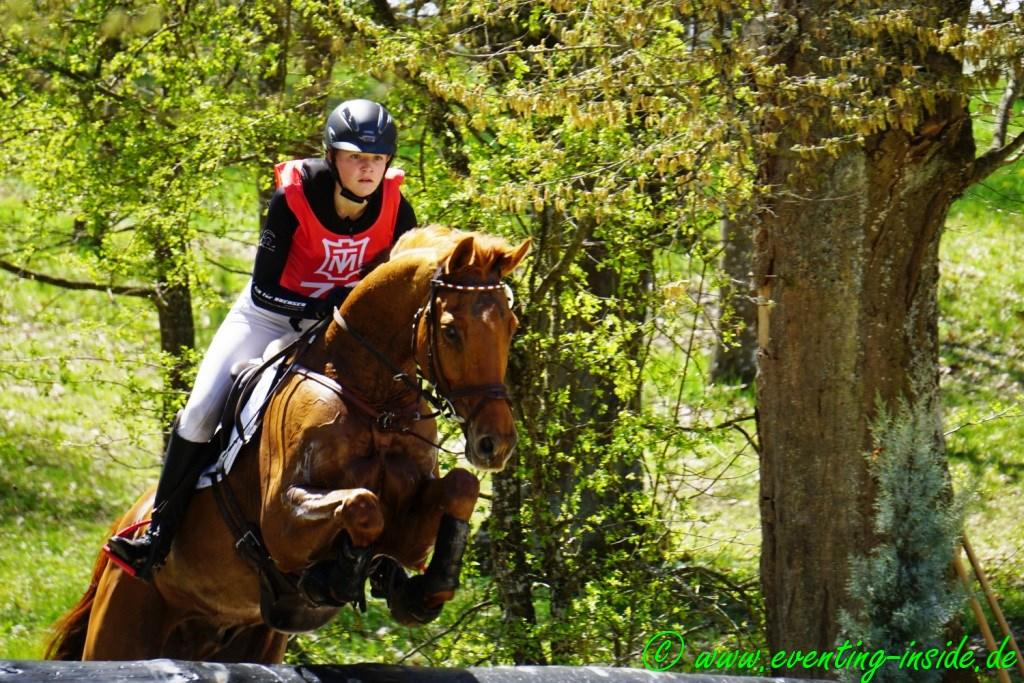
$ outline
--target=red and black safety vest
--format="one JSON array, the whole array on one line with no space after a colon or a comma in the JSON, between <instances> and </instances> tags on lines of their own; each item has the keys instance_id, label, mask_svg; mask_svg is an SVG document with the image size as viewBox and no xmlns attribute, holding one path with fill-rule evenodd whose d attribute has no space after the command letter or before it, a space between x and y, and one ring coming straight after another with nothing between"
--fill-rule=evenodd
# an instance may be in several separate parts
<instances>
[{"instance_id":1,"label":"red and black safety vest","mask_svg":"<svg viewBox=\"0 0 1024 683\"><path fill-rule=\"evenodd\" d=\"M360 279L360 268L391 246L401 197L399 189L404 179L404 170L393 168L388 169L382 182L383 192L381 208L377 219L367 230L351 235L340 235L326 229L316 217L302 188L302 160L294 160L275 165L275 175L278 187L283 188L286 203L299 221L279 284L286 289L314 298L321 298L334 287L355 285Z\"/></svg>"}]
</instances>

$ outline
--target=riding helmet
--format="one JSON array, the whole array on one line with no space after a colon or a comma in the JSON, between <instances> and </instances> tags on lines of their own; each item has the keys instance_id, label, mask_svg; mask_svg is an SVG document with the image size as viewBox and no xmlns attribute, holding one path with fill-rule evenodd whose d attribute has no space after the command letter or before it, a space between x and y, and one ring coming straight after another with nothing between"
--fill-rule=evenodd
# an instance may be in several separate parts
<instances>
[{"instance_id":1,"label":"riding helmet","mask_svg":"<svg viewBox=\"0 0 1024 683\"><path fill-rule=\"evenodd\" d=\"M332 111L327 120L324 133L324 145L328 151L332 149L394 156L397 145L397 132L392 116L384 106L366 99L356 99L343 102Z\"/></svg>"}]
</instances>

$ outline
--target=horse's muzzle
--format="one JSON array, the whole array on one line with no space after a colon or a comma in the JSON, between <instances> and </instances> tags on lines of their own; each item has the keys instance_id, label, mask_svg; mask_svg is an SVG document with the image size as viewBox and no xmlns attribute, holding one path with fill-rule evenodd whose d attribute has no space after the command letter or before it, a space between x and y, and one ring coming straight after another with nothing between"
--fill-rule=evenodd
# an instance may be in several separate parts
<instances>
[{"instance_id":1,"label":"horse's muzzle","mask_svg":"<svg viewBox=\"0 0 1024 683\"><path fill-rule=\"evenodd\" d=\"M491 430L471 428L467 430L466 441L466 457L473 466L482 471L499 471L503 469L514 450L517 440L517 436L514 428L508 434L498 434Z\"/></svg>"}]
</instances>

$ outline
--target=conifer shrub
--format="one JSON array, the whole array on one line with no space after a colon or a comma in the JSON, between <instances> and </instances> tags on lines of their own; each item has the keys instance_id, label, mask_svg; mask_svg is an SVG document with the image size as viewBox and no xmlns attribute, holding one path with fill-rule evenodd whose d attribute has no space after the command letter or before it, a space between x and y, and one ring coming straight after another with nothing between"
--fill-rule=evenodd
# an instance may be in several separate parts
<instances>
[{"instance_id":1,"label":"conifer shrub","mask_svg":"<svg viewBox=\"0 0 1024 683\"><path fill-rule=\"evenodd\" d=\"M872 429L874 448L870 455L870 469L877 486L873 529L880 542L864 555L851 559L849 590L861 605L855 613L841 612L839 644L847 640L860 651L882 650L891 656L901 656L908 651L921 652L934 647L944 650L946 627L957 613L962 597L954 583L949 564L962 535L964 500L953 493L942 448L937 444L934 412L926 405L912 405L902 400L894 413L889 411L879 402ZM941 679L941 670L916 670L893 661L886 662L873 676L872 681L932 681ZM860 680L861 671L846 669L841 672L844 680Z\"/></svg>"}]
</instances>

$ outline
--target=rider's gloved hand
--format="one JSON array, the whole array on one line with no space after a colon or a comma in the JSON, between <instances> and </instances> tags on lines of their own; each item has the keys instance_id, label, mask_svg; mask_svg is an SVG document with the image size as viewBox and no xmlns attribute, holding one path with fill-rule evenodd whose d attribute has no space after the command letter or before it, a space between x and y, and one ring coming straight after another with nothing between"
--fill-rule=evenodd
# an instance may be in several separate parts
<instances>
[{"instance_id":1,"label":"rider's gloved hand","mask_svg":"<svg viewBox=\"0 0 1024 683\"><path fill-rule=\"evenodd\" d=\"M333 310L344 302L351 290L350 288L344 287L334 287L324 298L317 301L313 304L312 311L318 319L322 319L332 314Z\"/></svg>"}]
</instances>

